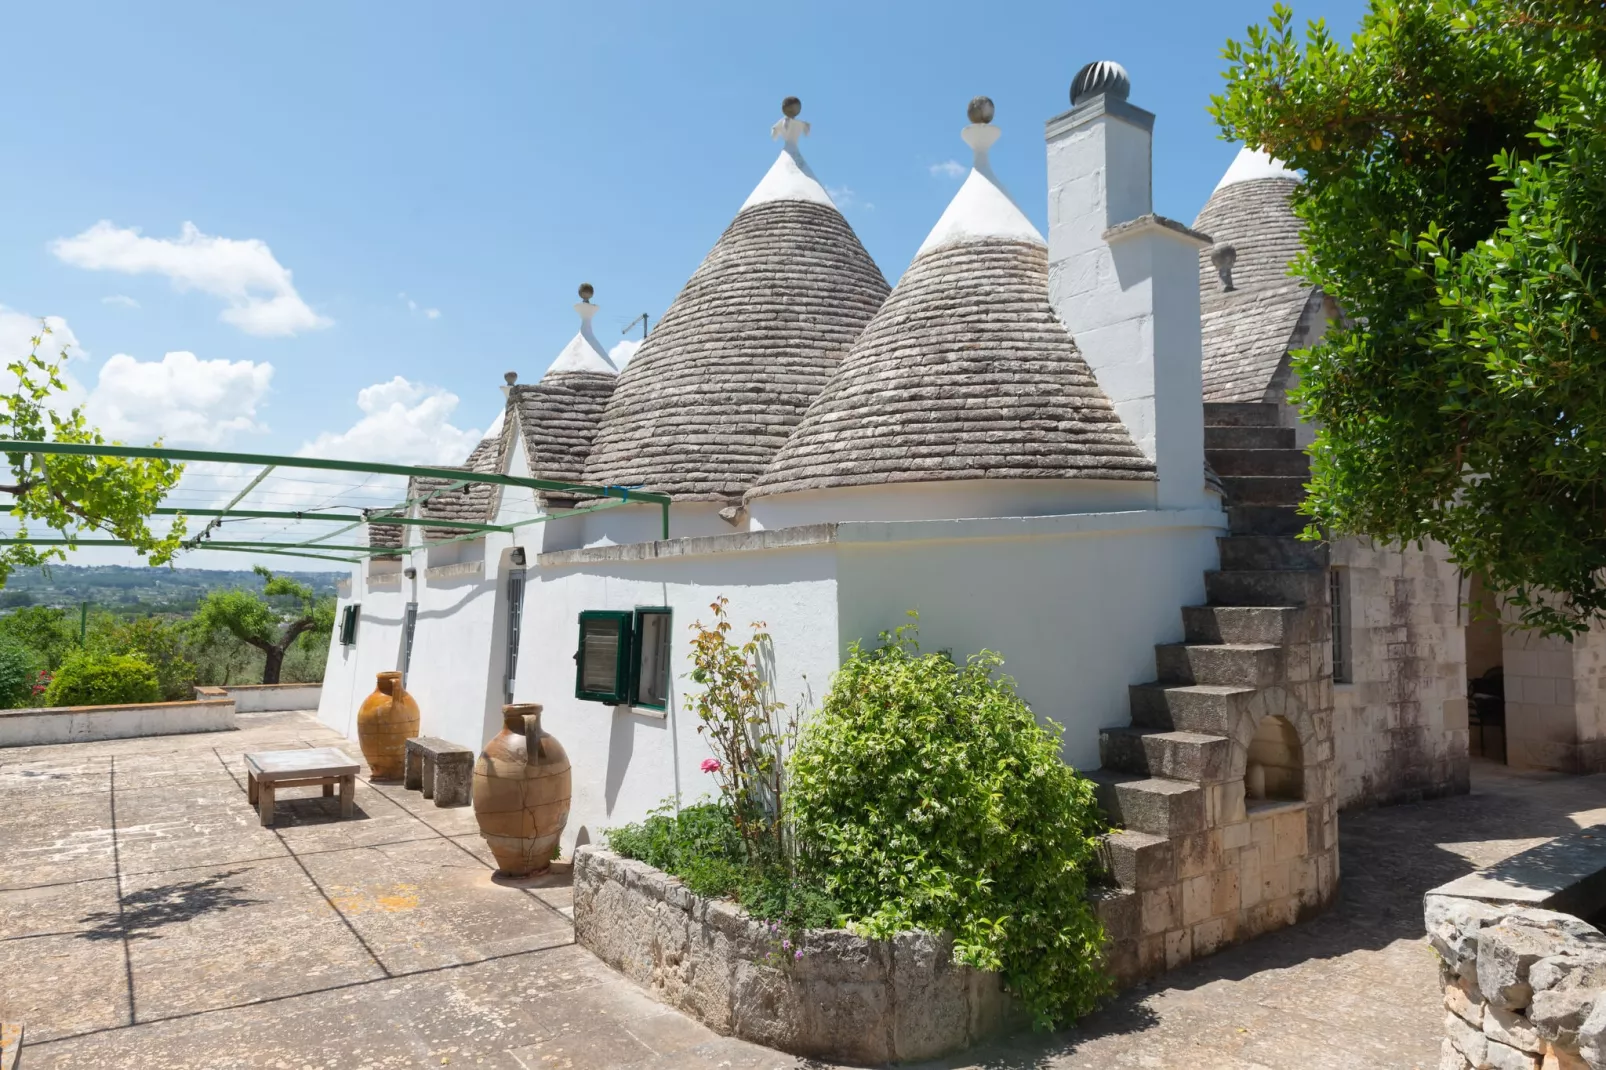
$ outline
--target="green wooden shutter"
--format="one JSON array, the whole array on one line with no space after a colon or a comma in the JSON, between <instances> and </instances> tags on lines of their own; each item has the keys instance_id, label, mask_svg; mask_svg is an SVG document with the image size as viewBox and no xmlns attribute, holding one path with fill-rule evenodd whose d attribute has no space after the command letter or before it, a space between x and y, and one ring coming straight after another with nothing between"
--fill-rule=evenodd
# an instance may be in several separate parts
<instances>
[{"instance_id":1,"label":"green wooden shutter","mask_svg":"<svg viewBox=\"0 0 1606 1070\"><path fill-rule=\"evenodd\" d=\"M575 656L577 670L575 695L579 699L616 705L628 703L632 658L634 613L627 611L584 611L579 616L579 639Z\"/></svg>"},{"instance_id":2,"label":"green wooden shutter","mask_svg":"<svg viewBox=\"0 0 1606 1070\"><path fill-rule=\"evenodd\" d=\"M340 633L340 643L344 646L354 645L360 607L358 604L347 605L343 612Z\"/></svg>"}]
</instances>

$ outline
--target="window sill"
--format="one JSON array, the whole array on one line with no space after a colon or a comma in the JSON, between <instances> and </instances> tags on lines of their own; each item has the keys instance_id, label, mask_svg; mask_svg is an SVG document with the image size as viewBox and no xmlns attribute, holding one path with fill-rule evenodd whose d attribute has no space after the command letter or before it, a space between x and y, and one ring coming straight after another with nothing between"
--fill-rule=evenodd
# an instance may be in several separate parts
<instances>
[{"instance_id":1,"label":"window sill","mask_svg":"<svg viewBox=\"0 0 1606 1070\"><path fill-rule=\"evenodd\" d=\"M656 709L626 704L619 704L614 707L616 714L626 714L654 720L667 720L668 714L666 709Z\"/></svg>"}]
</instances>

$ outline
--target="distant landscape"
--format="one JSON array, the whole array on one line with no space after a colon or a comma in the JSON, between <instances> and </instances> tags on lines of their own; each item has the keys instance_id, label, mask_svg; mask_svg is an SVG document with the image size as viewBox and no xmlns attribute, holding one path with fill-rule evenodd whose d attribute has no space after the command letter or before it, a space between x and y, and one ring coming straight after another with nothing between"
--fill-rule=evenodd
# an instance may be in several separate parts
<instances>
[{"instance_id":1,"label":"distant landscape","mask_svg":"<svg viewBox=\"0 0 1606 1070\"><path fill-rule=\"evenodd\" d=\"M56 565L14 572L0 591L0 708L101 704L190 698L194 686L272 682L318 682L322 679L334 609L337 572L274 572L271 576L243 570Z\"/></svg>"},{"instance_id":2,"label":"distant landscape","mask_svg":"<svg viewBox=\"0 0 1606 1070\"><path fill-rule=\"evenodd\" d=\"M265 581L251 571L190 568L54 565L47 568L17 571L10 576L0 594L0 610L33 605L72 608L86 604L121 617L135 617L155 614L187 616L194 613L207 592L239 588L261 591ZM286 571L274 573L308 585L318 596L334 596L336 581L346 573Z\"/></svg>"}]
</instances>

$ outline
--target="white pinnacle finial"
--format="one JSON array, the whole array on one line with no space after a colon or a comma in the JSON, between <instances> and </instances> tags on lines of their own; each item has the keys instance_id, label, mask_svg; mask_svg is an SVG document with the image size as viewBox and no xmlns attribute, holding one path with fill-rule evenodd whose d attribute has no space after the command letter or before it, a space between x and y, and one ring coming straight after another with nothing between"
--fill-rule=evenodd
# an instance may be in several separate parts
<instances>
[{"instance_id":1,"label":"white pinnacle finial","mask_svg":"<svg viewBox=\"0 0 1606 1070\"><path fill-rule=\"evenodd\" d=\"M598 305L591 303L590 299L594 294L594 288L588 283L583 283L578 291L582 300L573 306L581 321L579 332L560 353L548 370L549 375L554 372L586 372L615 374L617 370L608 357L606 351L594 334L592 320L599 309Z\"/></svg>"},{"instance_id":2,"label":"white pinnacle finial","mask_svg":"<svg viewBox=\"0 0 1606 1070\"><path fill-rule=\"evenodd\" d=\"M1012 199L991 168L988 155L1002 133L990 124L994 115L994 104L987 96L972 99L967 110L971 122L960 134L974 154L973 168L966 180L916 254L917 257L931 250L953 243L991 239L1044 244L1042 237Z\"/></svg>"},{"instance_id":3,"label":"white pinnacle finial","mask_svg":"<svg viewBox=\"0 0 1606 1070\"><path fill-rule=\"evenodd\" d=\"M774 124L771 131L773 139L784 139L783 149L769 171L743 204L743 209L767 202L791 200L810 202L834 207L833 201L803 159L797 140L810 132L810 124L798 118L802 102L796 97L787 97L782 104L783 118Z\"/></svg>"},{"instance_id":4,"label":"white pinnacle finial","mask_svg":"<svg viewBox=\"0 0 1606 1070\"><path fill-rule=\"evenodd\" d=\"M810 124L797 118L801 110L801 100L794 96L788 96L782 102L783 118L775 123L771 129L772 140L784 138L787 148L795 153L799 137L808 135L810 131Z\"/></svg>"}]
</instances>

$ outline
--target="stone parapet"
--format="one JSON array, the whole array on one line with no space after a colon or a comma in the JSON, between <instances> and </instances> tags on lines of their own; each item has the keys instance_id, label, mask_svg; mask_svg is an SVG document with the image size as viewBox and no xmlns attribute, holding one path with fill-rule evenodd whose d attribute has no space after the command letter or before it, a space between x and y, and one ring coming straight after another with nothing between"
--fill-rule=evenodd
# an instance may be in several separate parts
<instances>
[{"instance_id":1,"label":"stone parapet","mask_svg":"<svg viewBox=\"0 0 1606 1070\"><path fill-rule=\"evenodd\" d=\"M791 947L769 924L750 918L733 903L694 896L676 877L591 845L576 850L573 873L575 940L665 1003L697 1018L714 1030L801 1056L868 1064L931 1058L962 1049L1003 1027L1024 1023L1024 1017L996 974L953 964L951 938L938 934L908 931L887 942L867 940L840 930L808 930Z\"/></svg>"}]
</instances>

